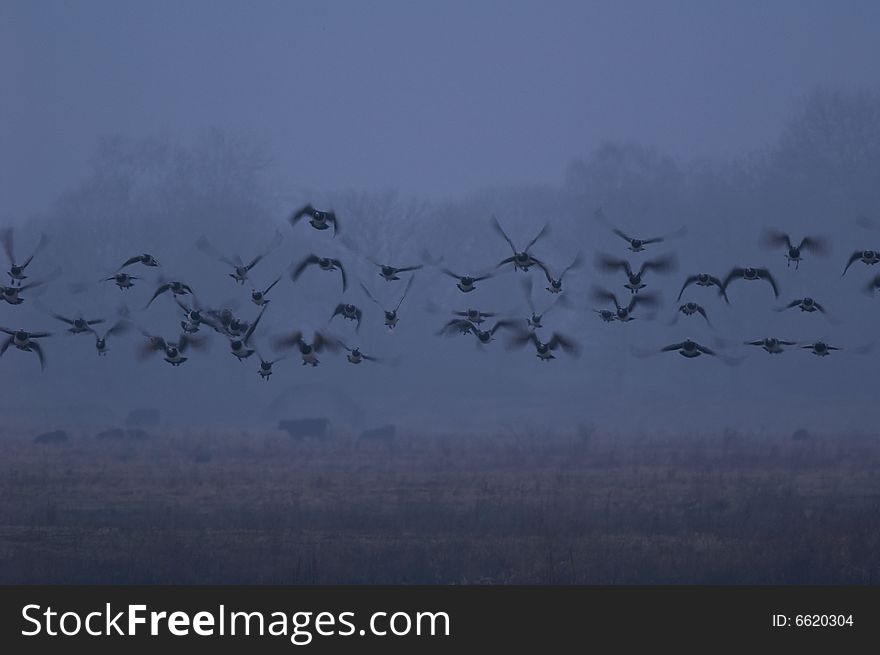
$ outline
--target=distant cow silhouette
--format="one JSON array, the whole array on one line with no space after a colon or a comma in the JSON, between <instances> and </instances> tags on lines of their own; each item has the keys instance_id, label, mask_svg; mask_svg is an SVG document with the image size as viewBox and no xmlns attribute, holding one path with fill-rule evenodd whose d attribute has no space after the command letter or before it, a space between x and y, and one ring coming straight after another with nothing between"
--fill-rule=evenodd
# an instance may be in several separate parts
<instances>
[{"instance_id":1,"label":"distant cow silhouette","mask_svg":"<svg viewBox=\"0 0 880 655\"><path fill-rule=\"evenodd\" d=\"M360 434L360 439L367 441L386 442L386 443L395 441L396 435L396 425L391 424L378 427L373 429L365 430Z\"/></svg>"},{"instance_id":2,"label":"distant cow silhouette","mask_svg":"<svg viewBox=\"0 0 880 655\"><path fill-rule=\"evenodd\" d=\"M37 435L34 439L34 443L41 444L54 444L63 443L68 441L68 434L62 430L55 430Z\"/></svg>"},{"instance_id":3,"label":"distant cow silhouette","mask_svg":"<svg viewBox=\"0 0 880 655\"><path fill-rule=\"evenodd\" d=\"M152 434L142 429L136 428L126 430L126 435L129 439L136 440L145 440L153 438Z\"/></svg>"},{"instance_id":4,"label":"distant cow silhouette","mask_svg":"<svg viewBox=\"0 0 880 655\"><path fill-rule=\"evenodd\" d=\"M160 413L158 409L152 408L136 409L129 412L125 420L125 426L129 428L140 428L157 427L160 421Z\"/></svg>"},{"instance_id":5,"label":"distant cow silhouette","mask_svg":"<svg viewBox=\"0 0 880 655\"><path fill-rule=\"evenodd\" d=\"M125 438L125 431L120 428L110 428L112 429L107 429L100 432L95 435L95 439L110 440L117 440Z\"/></svg>"},{"instance_id":6,"label":"distant cow silhouette","mask_svg":"<svg viewBox=\"0 0 880 655\"><path fill-rule=\"evenodd\" d=\"M281 420L278 425L278 429L286 432L293 438L298 440L306 438L324 439L327 435L329 424L329 419L325 418L306 418L308 419L285 420Z\"/></svg>"}]
</instances>

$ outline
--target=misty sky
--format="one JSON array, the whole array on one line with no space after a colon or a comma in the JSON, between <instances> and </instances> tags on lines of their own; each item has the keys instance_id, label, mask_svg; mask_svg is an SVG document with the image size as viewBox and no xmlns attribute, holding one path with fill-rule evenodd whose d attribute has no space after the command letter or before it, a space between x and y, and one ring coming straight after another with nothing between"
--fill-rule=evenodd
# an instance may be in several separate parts
<instances>
[{"instance_id":1,"label":"misty sky","mask_svg":"<svg viewBox=\"0 0 880 655\"><path fill-rule=\"evenodd\" d=\"M133 252L154 252L164 264L161 273L190 281L208 307L237 300L245 318L255 318L247 293L193 245L203 229L222 252L253 256L279 229L285 242L261 263L254 285L283 277L257 338L264 349L282 332L323 329L342 299L365 305L365 328L357 334L339 318L329 326L370 353L404 363L354 369L339 356L311 371L290 360L267 386L252 364L235 362L218 336L213 352L180 369L134 360L138 332L114 343L113 355L98 362L90 337L58 336L47 349L52 373L42 374L32 356L10 351L0 366L0 415L111 425L130 408L155 403L170 418L247 424L310 413L343 417L357 429L389 422L446 429L591 424L610 429L710 428L851 429L880 422L875 390L862 382L876 371L875 320L878 305L862 292L873 270L859 263L845 279L839 273L854 248L876 247L876 234L856 226L857 213L878 214L872 161L824 158L837 145L876 159L876 142L876 99L802 128L829 134L752 168L761 183L735 173L677 178L656 162L624 188L594 169L598 181L583 194L562 185L567 165L607 140L652 146L679 158L735 158L774 145L812 91L832 88L845 109L849 90L880 89L880 4L866 2L676 3L352 2L0 2L0 226L38 219L15 227L17 254L29 251L44 228L53 239L29 272L38 280L63 267L65 276L19 308L0 303L0 325L59 330L50 313L109 317L125 302L141 330L172 336L179 331L179 309L169 297L143 308L160 272L145 271L136 289L123 293L103 279ZM444 312L477 306L523 322L526 302L519 274L498 275L466 298L431 265L418 272L402 326L390 334L356 282L365 281L391 307L400 289L379 282L370 255L412 265L426 248L452 268L477 274L511 253L488 221L498 214L519 244L550 222L539 253L557 271L581 252L588 264L567 277L571 305L555 312L546 332L558 329L583 344L583 359L540 364L532 354L432 336L447 318L428 308L429 300ZM162 163L150 178L143 143L193 143L206 134L241 136L241 144L264 143L274 161L252 204L236 205L236 188L258 189L245 179L205 178ZM658 320L603 326L593 312L592 285L621 289L621 280L594 270L597 252L638 259L667 252L680 257L680 271L650 283L666 294ZM823 338L846 347L842 355L819 359L802 352L772 360L754 348L741 366L725 367L716 360L685 361L675 354L642 360L629 356L634 347L656 349L687 336L730 345L770 335L803 341ZM736 284L731 307L694 287L687 296L707 304L714 324L670 323L679 286L687 274L769 265L783 288L779 300L764 286ZM766 226L832 237L832 256L810 258L800 272L758 244ZM609 199L609 220L645 237L688 225L688 235L633 258L608 228L586 218ZM408 210L384 214L374 205L359 206L351 189L425 195L434 201L424 223ZM285 271L313 251L344 258L353 282L343 294L335 277L313 272L293 283ZM339 211L345 239L286 221L292 207L307 200ZM132 148L111 166L121 179L89 178L100 137L115 134ZM830 306L830 317L774 312L777 306L807 293ZM539 309L547 301L541 272L534 272Z\"/></svg>"},{"instance_id":2,"label":"misty sky","mask_svg":"<svg viewBox=\"0 0 880 655\"><path fill-rule=\"evenodd\" d=\"M56 194L80 178L99 135L189 135L209 124L267 142L282 180L297 189L395 188L436 197L498 183L556 183L570 159L590 151L601 139L630 139L685 156L734 155L760 147L775 136L800 97L817 86L866 87L880 81L880 4L873 2L312 2L2 2L0 10L0 213L13 220L43 209Z\"/></svg>"}]
</instances>

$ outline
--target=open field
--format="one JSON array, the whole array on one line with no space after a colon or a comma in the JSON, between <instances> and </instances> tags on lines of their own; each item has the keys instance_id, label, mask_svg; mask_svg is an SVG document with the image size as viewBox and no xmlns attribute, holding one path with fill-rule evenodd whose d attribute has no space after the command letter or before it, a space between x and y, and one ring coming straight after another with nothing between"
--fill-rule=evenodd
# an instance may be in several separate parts
<instances>
[{"instance_id":1,"label":"open field","mask_svg":"<svg viewBox=\"0 0 880 655\"><path fill-rule=\"evenodd\" d=\"M803 441L728 434L724 437L576 435L572 436L404 437L393 443L361 443L346 438L297 442L280 433L253 434L180 432L140 441L72 437L66 444L37 445L30 435L0 435L0 583L385 583L420 584L499 583L618 584L643 583L876 584L880 579L880 439L873 436L818 437Z\"/></svg>"}]
</instances>

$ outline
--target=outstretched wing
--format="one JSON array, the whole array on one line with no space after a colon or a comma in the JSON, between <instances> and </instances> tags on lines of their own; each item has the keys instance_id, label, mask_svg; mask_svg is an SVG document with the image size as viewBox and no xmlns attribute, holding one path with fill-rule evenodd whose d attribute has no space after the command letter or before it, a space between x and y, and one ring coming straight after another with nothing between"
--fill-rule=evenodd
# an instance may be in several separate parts
<instances>
[{"instance_id":1,"label":"outstretched wing","mask_svg":"<svg viewBox=\"0 0 880 655\"><path fill-rule=\"evenodd\" d=\"M640 274L650 270L660 273L670 272L675 270L677 266L677 258L672 254L652 260L648 260L643 263L640 268Z\"/></svg>"},{"instance_id":2,"label":"outstretched wing","mask_svg":"<svg viewBox=\"0 0 880 655\"><path fill-rule=\"evenodd\" d=\"M705 346L696 343L696 347L698 351L705 354L715 356L716 352L709 348Z\"/></svg>"},{"instance_id":3,"label":"outstretched wing","mask_svg":"<svg viewBox=\"0 0 880 655\"><path fill-rule=\"evenodd\" d=\"M403 301L407 295L415 279L415 275L411 275L409 279L402 295L400 299L395 308L395 313L399 309Z\"/></svg>"},{"instance_id":4,"label":"outstretched wing","mask_svg":"<svg viewBox=\"0 0 880 655\"><path fill-rule=\"evenodd\" d=\"M290 217L290 221L292 225L295 225L302 217L307 215L311 217L315 215L316 211L314 207L310 204L306 204L306 205L295 211Z\"/></svg>"},{"instance_id":5,"label":"outstretched wing","mask_svg":"<svg viewBox=\"0 0 880 655\"><path fill-rule=\"evenodd\" d=\"M646 307L656 307L659 303L659 296L655 293L649 293L633 294L628 306L628 311L632 311L640 305L644 305Z\"/></svg>"},{"instance_id":6,"label":"outstretched wing","mask_svg":"<svg viewBox=\"0 0 880 655\"><path fill-rule=\"evenodd\" d=\"M325 349L335 352L338 351L341 345L338 339L316 330L314 337L313 344L314 349L319 352Z\"/></svg>"},{"instance_id":7,"label":"outstretched wing","mask_svg":"<svg viewBox=\"0 0 880 655\"><path fill-rule=\"evenodd\" d=\"M309 265L315 264L319 262L319 257L314 254L310 254L301 261L295 268L292 274L292 279L295 281Z\"/></svg>"},{"instance_id":8,"label":"outstretched wing","mask_svg":"<svg viewBox=\"0 0 880 655\"><path fill-rule=\"evenodd\" d=\"M757 269L757 273L760 278L764 279L769 282L774 292L775 297L779 297L779 291L777 283L767 268Z\"/></svg>"},{"instance_id":9,"label":"outstretched wing","mask_svg":"<svg viewBox=\"0 0 880 655\"><path fill-rule=\"evenodd\" d=\"M264 256L264 254L258 254L258 255L248 263L245 267L249 272Z\"/></svg>"},{"instance_id":10,"label":"outstretched wing","mask_svg":"<svg viewBox=\"0 0 880 655\"><path fill-rule=\"evenodd\" d=\"M236 267L239 264L232 259L223 255L213 247L205 236L203 234L196 242L196 247L202 252L208 256L216 259L232 267Z\"/></svg>"},{"instance_id":11,"label":"outstretched wing","mask_svg":"<svg viewBox=\"0 0 880 655\"><path fill-rule=\"evenodd\" d=\"M677 301L680 301L684 291L687 287L695 282L699 279L699 275L692 275L687 277L678 295Z\"/></svg>"},{"instance_id":12,"label":"outstretched wing","mask_svg":"<svg viewBox=\"0 0 880 655\"><path fill-rule=\"evenodd\" d=\"M575 341L559 333L554 333L547 345L552 350L559 346L564 351L576 356L580 354L580 347Z\"/></svg>"},{"instance_id":13,"label":"outstretched wing","mask_svg":"<svg viewBox=\"0 0 880 655\"><path fill-rule=\"evenodd\" d=\"M531 241L527 245L524 250L524 252L528 252L531 247L540 239L547 235L550 229L549 223L545 223L543 227Z\"/></svg>"},{"instance_id":14,"label":"outstretched wing","mask_svg":"<svg viewBox=\"0 0 880 655\"><path fill-rule=\"evenodd\" d=\"M342 280L342 289L344 293L347 288L347 277L344 266L341 261L337 259L332 259L333 263L339 268L341 274Z\"/></svg>"},{"instance_id":15,"label":"outstretched wing","mask_svg":"<svg viewBox=\"0 0 880 655\"><path fill-rule=\"evenodd\" d=\"M135 256L131 257L124 262L117 270L121 270L121 269L133 264L137 263L141 261L141 257L139 254Z\"/></svg>"},{"instance_id":16,"label":"outstretched wing","mask_svg":"<svg viewBox=\"0 0 880 655\"><path fill-rule=\"evenodd\" d=\"M616 308L620 309L619 303L614 293L605 289L595 287L592 292L593 299L598 302L613 302Z\"/></svg>"},{"instance_id":17,"label":"outstretched wing","mask_svg":"<svg viewBox=\"0 0 880 655\"><path fill-rule=\"evenodd\" d=\"M280 276L270 284L261 294L265 295L280 281L281 277Z\"/></svg>"},{"instance_id":18,"label":"outstretched wing","mask_svg":"<svg viewBox=\"0 0 880 655\"><path fill-rule=\"evenodd\" d=\"M0 232L4 250L6 254L10 266L15 265L14 250L14 242L13 229L9 227Z\"/></svg>"},{"instance_id":19,"label":"outstretched wing","mask_svg":"<svg viewBox=\"0 0 880 655\"><path fill-rule=\"evenodd\" d=\"M697 305L696 310L706 321L708 325L712 325L708 318L707 314L705 310L701 305Z\"/></svg>"},{"instance_id":20,"label":"outstretched wing","mask_svg":"<svg viewBox=\"0 0 880 655\"><path fill-rule=\"evenodd\" d=\"M521 282L526 300L530 311L533 315L536 312L532 298L533 283L531 276L527 276Z\"/></svg>"},{"instance_id":21,"label":"outstretched wing","mask_svg":"<svg viewBox=\"0 0 880 655\"><path fill-rule=\"evenodd\" d=\"M624 232L617 228L612 228L612 232L626 241L631 243L632 242L632 238L625 234Z\"/></svg>"},{"instance_id":22,"label":"outstretched wing","mask_svg":"<svg viewBox=\"0 0 880 655\"><path fill-rule=\"evenodd\" d=\"M580 266L583 260L583 252L578 252L578 253L570 264L565 268L564 268L560 274L559 280L561 281L567 272ZM546 267L545 272L546 274Z\"/></svg>"},{"instance_id":23,"label":"outstretched wing","mask_svg":"<svg viewBox=\"0 0 880 655\"><path fill-rule=\"evenodd\" d=\"M625 260L609 256L601 253L597 253L596 258L596 267L605 272L615 272L622 269L626 272L627 276L632 276L632 271L628 262Z\"/></svg>"},{"instance_id":24,"label":"outstretched wing","mask_svg":"<svg viewBox=\"0 0 880 655\"><path fill-rule=\"evenodd\" d=\"M373 303L382 308L381 304L372 294L362 281L360 285L365 294Z\"/></svg>"},{"instance_id":25,"label":"outstretched wing","mask_svg":"<svg viewBox=\"0 0 880 655\"><path fill-rule=\"evenodd\" d=\"M844 276L852 264L862 258L862 251L857 251L852 254L847 263L843 271L842 276Z\"/></svg>"},{"instance_id":26,"label":"outstretched wing","mask_svg":"<svg viewBox=\"0 0 880 655\"><path fill-rule=\"evenodd\" d=\"M830 241L827 237L819 236L805 236L799 244L799 249L805 250L814 254L822 256L827 255L830 250Z\"/></svg>"},{"instance_id":27,"label":"outstretched wing","mask_svg":"<svg viewBox=\"0 0 880 655\"><path fill-rule=\"evenodd\" d=\"M768 228L763 231L762 238L763 243L767 246L773 248L784 246L788 249L793 248L789 235L783 232L769 228Z\"/></svg>"},{"instance_id":28,"label":"outstretched wing","mask_svg":"<svg viewBox=\"0 0 880 655\"><path fill-rule=\"evenodd\" d=\"M171 287L170 283L166 283L159 286L151 298L148 302L146 306L147 307L160 295L165 292L169 290Z\"/></svg>"},{"instance_id":29,"label":"outstretched wing","mask_svg":"<svg viewBox=\"0 0 880 655\"><path fill-rule=\"evenodd\" d=\"M278 337L273 341L273 345L276 350L298 346L302 341L302 333L298 330L287 336Z\"/></svg>"},{"instance_id":30,"label":"outstretched wing","mask_svg":"<svg viewBox=\"0 0 880 655\"><path fill-rule=\"evenodd\" d=\"M264 305L263 309L259 313L257 317L251 325L246 332L243 340L245 344L248 342L255 330L259 322L267 308L267 305Z\"/></svg>"},{"instance_id":31,"label":"outstretched wing","mask_svg":"<svg viewBox=\"0 0 880 655\"><path fill-rule=\"evenodd\" d=\"M36 353L40 362L41 370L45 370L45 356L42 347L36 341L31 341L29 344L29 349Z\"/></svg>"},{"instance_id":32,"label":"outstretched wing","mask_svg":"<svg viewBox=\"0 0 880 655\"><path fill-rule=\"evenodd\" d=\"M734 267L727 275L721 284L721 288L722 292L726 294L726 290L731 281L737 278L741 278L745 270L741 267Z\"/></svg>"},{"instance_id":33,"label":"outstretched wing","mask_svg":"<svg viewBox=\"0 0 880 655\"><path fill-rule=\"evenodd\" d=\"M491 218L493 229L501 235L508 244L515 255L517 253L516 249L512 241L506 233L495 216L493 214Z\"/></svg>"}]
</instances>

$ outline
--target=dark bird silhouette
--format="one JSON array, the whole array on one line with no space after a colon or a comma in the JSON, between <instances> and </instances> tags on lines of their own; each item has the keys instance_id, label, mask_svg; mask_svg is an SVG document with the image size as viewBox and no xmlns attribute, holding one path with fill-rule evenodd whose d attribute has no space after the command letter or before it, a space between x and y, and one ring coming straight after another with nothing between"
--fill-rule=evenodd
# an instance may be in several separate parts
<instances>
[{"instance_id":1,"label":"dark bird silhouette","mask_svg":"<svg viewBox=\"0 0 880 655\"><path fill-rule=\"evenodd\" d=\"M272 360L267 360L260 355L260 365L258 371L259 375L263 380L268 381L270 376L273 374L273 365L280 361L288 358L287 354Z\"/></svg>"},{"instance_id":2,"label":"dark bird silhouette","mask_svg":"<svg viewBox=\"0 0 880 655\"><path fill-rule=\"evenodd\" d=\"M20 297L21 293L31 289L37 288L45 284L46 280L36 281L18 286L0 286L0 298L12 305L18 305L24 302L25 298Z\"/></svg>"},{"instance_id":3,"label":"dark bird silhouette","mask_svg":"<svg viewBox=\"0 0 880 655\"><path fill-rule=\"evenodd\" d=\"M415 279L415 275L411 275L409 279L402 295L393 310L385 309L381 303L372 295L367 287L361 282L361 286L367 297L383 311L385 325L390 329L394 329L399 321L398 311L402 303L406 297Z\"/></svg>"},{"instance_id":4,"label":"dark bird silhouette","mask_svg":"<svg viewBox=\"0 0 880 655\"><path fill-rule=\"evenodd\" d=\"M359 331L363 311L354 304L346 303L339 303L336 307L330 319L331 321L335 316L340 315L345 319L356 321L356 331Z\"/></svg>"},{"instance_id":5,"label":"dark bird silhouette","mask_svg":"<svg viewBox=\"0 0 880 655\"><path fill-rule=\"evenodd\" d=\"M594 288L593 293L593 299L597 302L612 302L615 307L615 318L620 321L625 322L634 320L632 313L638 306L651 307L656 307L659 303L659 296L653 293L632 294L629 304L623 307L619 302L615 294L607 290L599 288Z\"/></svg>"},{"instance_id":6,"label":"dark bird silhouette","mask_svg":"<svg viewBox=\"0 0 880 655\"><path fill-rule=\"evenodd\" d=\"M456 286L464 293L468 293L474 291L476 287L474 283L494 277L491 273L487 273L480 276L461 275L457 274L446 268L442 268L441 271L445 274L457 280Z\"/></svg>"},{"instance_id":7,"label":"dark bird silhouette","mask_svg":"<svg viewBox=\"0 0 880 655\"><path fill-rule=\"evenodd\" d=\"M175 301L182 313L182 318L180 322L181 329L185 334L192 335L200 332L202 326L206 325L218 333L226 335L226 331L214 314L214 310L203 307L193 298L193 305L188 305L175 297Z\"/></svg>"},{"instance_id":8,"label":"dark bird silhouette","mask_svg":"<svg viewBox=\"0 0 880 655\"><path fill-rule=\"evenodd\" d=\"M646 286L642 280L644 274L649 271L653 271L657 273L666 273L675 270L677 263L676 256L670 255L643 262L637 272L633 271L629 263L625 260L612 257L599 253L596 258L596 267L603 271L608 272L624 271L628 279L624 286L633 293L637 293Z\"/></svg>"},{"instance_id":9,"label":"dark bird silhouette","mask_svg":"<svg viewBox=\"0 0 880 655\"><path fill-rule=\"evenodd\" d=\"M880 251L868 249L870 250L860 250L853 253L849 259L843 271L842 276L844 276L852 264L858 261L860 261L867 265L874 265L880 262Z\"/></svg>"},{"instance_id":10,"label":"dark bird silhouette","mask_svg":"<svg viewBox=\"0 0 880 655\"><path fill-rule=\"evenodd\" d=\"M318 230L325 230L332 226L334 238L337 234L339 229L336 213L332 211L323 211L315 209L311 204L307 204L293 213L289 220L294 227L299 220L306 216L309 217L309 222L312 227Z\"/></svg>"},{"instance_id":11,"label":"dark bird silhouette","mask_svg":"<svg viewBox=\"0 0 880 655\"><path fill-rule=\"evenodd\" d=\"M9 276L12 284L20 283L27 278L25 271L35 257L48 243L49 239L45 234L42 233L37 245L31 255L19 263L14 254L14 237L12 228L6 228L0 234L0 240L2 240L5 253L10 267L7 273Z\"/></svg>"},{"instance_id":12,"label":"dark bird silhouette","mask_svg":"<svg viewBox=\"0 0 880 655\"><path fill-rule=\"evenodd\" d=\"M661 236L644 239L632 237L608 222L601 207L594 212L595 219L609 228L616 235L625 240L628 244L628 249L634 252L640 252L644 250L646 245L662 242L666 240L683 236L687 231L686 225L674 231Z\"/></svg>"},{"instance_id":13,"label":"dark bird silhouette","mask_svg":"<svg viewBox=\"0 0 880 655\"><path fill-rule=\"evenodd\" d=\"M276 284L280 281L281 277L279 277L262 291L255 289L252 290L251 297L251 301L258 306L263 306L271 301L265 297Z\"/></svg>"},{"instance_id":14,"label":"dark bird silhouette","mask_svg":"<svg viewBox=\"0 0 880 655\"><path fill-rule=\"evenodd\" d=\"M677 297L677 301L680 301L685 289L692 284L705 287L717 286L720 294L729 305L729 302L724 285L720 279L707 273L700 273L687 277Z\"/></svg>"},{"instance_id":15,"label":"dark bird silhouette","mask_svg":"<svg viewBox=\"0 0 880 655\"><path fill-rule=\"evenodd\" d=\"M67 331L71 334L79 334L93 331L91 326L104 323L107 319L97 319L87 320L79 316L72 318L65 317L56 313L51 313L52 317L70 326Z\"/></svg>"},{"instance_id":16,"label":"dark bird silhouette","mask_svg":"<svg viewBox=\"0 0 880 655\"><path fill-rule=\"evenodd\" d=\"M141 253L143 254L133 256L126 260L117 270L118 271L131 265L139 263L148 267L157 267L160 265L158 260L150 254L146 253Z\"/></svg>"},{"instance_id":17,"label":"dark bird silhouette","mask_svg":"<svg viewBox=\"0 0 880 655\"><path fill-rule=\"evenodd\" d=\"M230 348L231 352L240 362L249 357L256 351L248 345L250 340L260 321L267 308L264 305L257 317L241 337L234 337L230 339Z\"/></svg>"},{"instance_id":18,"label":"dark bird silhouette","mask_svg":"<svg viewBox=\"0 0 880 655\"><path fill-rule=\"evenodd\" d=\"M485 321L486 318L491 318L496 316L496 313L492 312L485 312L475 309L468 308L468 309L461 311L454 311L451 313L455 316L464 318L466 321L478 326Z\"/></svg>"},{"instance_id":19,"label":"dark bird silhouette","mask_svg":"<svg viewBox=\"0 0 880 655\"><path fill-rule=\"evenodd\" d=\"M26 352L32 352L36 354L40 362L41 370L45 369L45 356L41 346L36 339L44 338L52 336L50 332L29 332L23 329L13 330L4 327L0 327L0 332L7 334L8 336L0 346L0 356L4 355L10 346L14 346L19 350Z\"/></svg>"},{"instance_id":20,"label":"dark bird silhouette","mask_svg":"<svg viewBox=\"0 0 880 655\"><path fill-rule=\"evenodd\" d=\"M509 263L513 263L514 270L528 271L531 266L538 265L543 268L543 264L529 252L532 246L549 232L549 224L545 224L535 237L531 240L523 250L518 251L513 242L503 229L494 214L492 217L492 226L502 237L508 244L513 251L513 255L501 261L497 266L497 268Z\"/></svg>"},{"instance_id":21,"label":"dark bird silhouette","mask_svg":"<svg viewBox=\"0 0 880 655\"><path fill-rule=\"evenodd\" d=\"M686 302L679 307L673 319L670 323L670 325L677 323L678 318L682 315L687 316L691 316L695 314L701 315L705 320L707 324L711 326L711 323L708 318L707 313L703 307L697 303L693 302Z\"/></svg>"},{"instance_id":22,"label":"dark bird silhouette","mask_svg":"<svg viewBox=\"0 0 880 655\"><path fill-rule=\"evenodd\" d=\"M661 348L659 352L671 352L676 351L681 355L687 358L695 358L703 355L718 356L715 351L690 339L687 339L682 342L671 344Z\"/></svg>"},{"instance_id":23,"label":"dark bird silhouette","mask_svg":"<svg viewBox=\"0 0 880 655\"><path fill-rule=\"evenodd\" d=\"M355 365L360 364L364 361L368 361L378 363L384 361L379 358L363 354L359 347L350 347L340 341L339 345L347 351L346 359L350 363Z\"/></svg>"},{"instance_id":24,"label":"dark bird silhouette","mask_svg":"<svg viewBox=\"0 0 880 655\"><path fill-rule=\"evenodd\" d=\"M170 291L174 297L193 293L192 287L182 282L174 280L176 281L161 282L145 307L149 307L155 299L166 292Z\"/></svg>"},{"instance_id":25,"label":"dark bird silhouette","mask_svg":"<svg viewBox=\"0 0 880 655\"><path fill-rule=\"evenodd\" d=\"M299 263L292 272L292 280L296 281L306 268L312 265L317 265L322 271L332 271L339 270L342 280L342 287L343 293L347 288L347 277L342 263L339 259L320 257L314 254L310 254Z\"/></svg>"},{"instance_id":26,"label":"dark bird silhouette","mask_svg":"<svg viewBox=\"0 0 880 655\"><path fill-rule=\"evenodd\" d=\"M478 345L482 346L494 340L495 333L500 329L512 329L517 325L513 320L503 319L495 322L495 323L490 329L484 330L471 322L469 332L473 334L477 339Z\"/></svg>"},{"instance_id":27,"label":"dark bird silhouette","mask_svg":"<svg viewBox=\"0 0 880 655\"><path fill-rule=\"evenodd\" d=\"M456 318L449 321L437 334L449 336L456 334L472 334L476 337L478 345L484 345L494 340L495 333L500 329L511 329L517 326L517 322L507 319L498 320L490 329L484 330L477 324L465 319Z\"/></svg>"},{"instance_id":28,"label":"dark bird silhouette","mask_svg":"<svg viewBox=\"0 0 880 655\"><path fill-rule=\"evenodd\" d=\"M739 280L753 281L760 280L766 280L771 286L775 297L779 298L779 291L777 283L767 268L739 267L735 267L726 276L722 285L722 290L725 295L728 287L732 281Z\"/></svg>"},{"instance_id":29,"label":"dark bird silhouette","mask_svg":"<svg viewBox=\"0 0 880 655\"><path fill-rule=\"evenodd\" d=\"M571 270L578 268L581 264L583 259L582 253L579 252L570 264L562 270L558 278L554 278L547 265L540 263L538 264L543 271L548 282L546 290L552 293L557 294L562 292L562 284L564 276Z\"/></svg>"},{"instance_id":30,"label":"dark bird silhouette","mask_svg":"<svg viewBox=\"0 0 880 655\"><path fill-rule=\"evenodd\" d=\"M405 272L416 271L422 269L424 265L422 264L398 267L393 266L389 264L382 264L370 257L369 261L380 269L378 274L387 281L395 281L400 280L399 274Z\"/></svg>"},{"instance_id":31,"label":"dark bird silhouette","mask_svg":"<svg viewBox=\"0 0 880 655\"><path fill-rule=\"evenodd\" d=\"M804 297L792 301L783 307L777 309L777 311L785 311L785 310L797 307L803 312L808 312L810 313L818 311L822 313L826 313L825 308L811 297Z\"/></svg>"},{"instance_id":32,"label":"dark bird silhouette","mask_svg":"<svg viewBox=\"0 0 880 655\"><path fill-rule=\"evenodd\" d=\"M116 286L121 290L128 290L134 286L134 281L140 279L139 277L120 271L106 278L104 278L100 281L113 281Z\"/></svg>"},{"instance_id":33,"label":"dark bird silhouette","mask_svg":"<svg viewBox=\"0 0 880 655\"><path fill-rule=\"evenodd\" d=\"M789 340L781 339L774 337L767 337L757 340L744 342L745 345L757 346L760 347L770 354L780 354L784 351L784 347L791 346L796 346L797 342Z\"/></svg>"},{"instance_id":34,"label":"dark bird silhouette","mask_svg":"<svg viewBox=\"0 0 880 655\"><path fill-rule=\"evenodd\" d=\"M543 317L559 304L565 305L564 296L556 296L554 300L544 309L539 314L536 310L532 297L532 292L533 286L531 277L528 277L523 280L522 285L524 293L531 315L526 319L527 325L530 329L538 329L543 327L542 323Z\"/></svg>"},{"instance_id":35,"label":"dark bird silhouette","mask_svg":"<svg viewBox=\"0 0 880 655\"><path fill-rule=\"evenodd\" d=\"M296 331L289 336L276 339L275 344L276 349L280 349L296 347L299 351L303 365L310 365L314 367L320 363L317 354L324 350L335 351L339 349L340 345L338 340L318 331L315 332L311 343L307 342L300 331Z\"/></svg>"},{"instance_id":36,"label":"dark bird silhouette","mask_svg":"<svg viewBox=\"0 0 880 655\"><path fill-rule=\"evenodd\" d=\"M243 285L248 278L248 273L279 244L282 238L281 234L277 232L275 237L268 247L245 264L239 255L234 255L230 257L222 254L215 248L210 243L205 236L200 237L196 244L197 248L205 254L231 267L233 270L229 275L236 282Z\"/></svg>"},{"instance_id":37,"label":"dark bird silhouette","mask_svg":"<svg viewBox=\"0 0 880 655\"><path fill-rule=\"evenodd\" d=\"M164 361L176 367L189 360L184 354L191 348L201 349L205 347L206 341L198 336L182 334L176 342L170 342L160 336L150 334L141 330L147 340L141 347L139 351L139 358L144 359L158 352L162 352Z\"/></svg>"},{"instance_id":38,"label":"dark bird silhouette","mask_svg":"<svg viewBox=\"0 0 880 655\"><path fill-rule=\"evenodd\" d=\"M794 262L797 270L803 258L803 251L822 256L827 255L830 249L830 242L826 237L818 236L804 236L796 246L787 233L772 229L766 229L763 234L763 243L770 248L785 247L785 255L788 267Z\"/></svg>"},{"instance_id":39,"label":"dark bird silhouette","mask_svg":"<svg viewBox=\"0 0 880 655\"><path fill-rule=\"evenodd\" d=\"M557 332L553 333L549 341L545 342L541 341L536 332L529 330L518 330L510 339L508 343L508 348L521 347L529 343L533 345L536 351L536 356L543 361L548 361L555 358L554 351L560 349L567 353L576 357L579 355L579 346L575 341Z\"/></svg>"},{"instance_id":40,"label":"dark bird silhouette","mask_svg":"<svg viewBox=\"0 0 880 655\"><path fill-rule=\"evenodd\" d=\"M101 356L105 356L109 350L107 344L107 340L110 336L122 334L126 332L130 329L130 323L126 320L122 319L114 323L111 327L101 334L94 330L91 331L95 335L96 341L95 347L98 355Z\"/></svg>"},{"instance_id":41,"label":"dark bird silhouette","mask_svg":"<svg viewBox=\"0 0 880 655\"><path fill-rule=\"evenodd\" d=\"M801 346L801 348L810 350L811 353L819 357L824 357L829 355L834 351L842 350L842 348L830 345L825 342L820 340L812 343Z\"/></svg>"}]
</instances>

